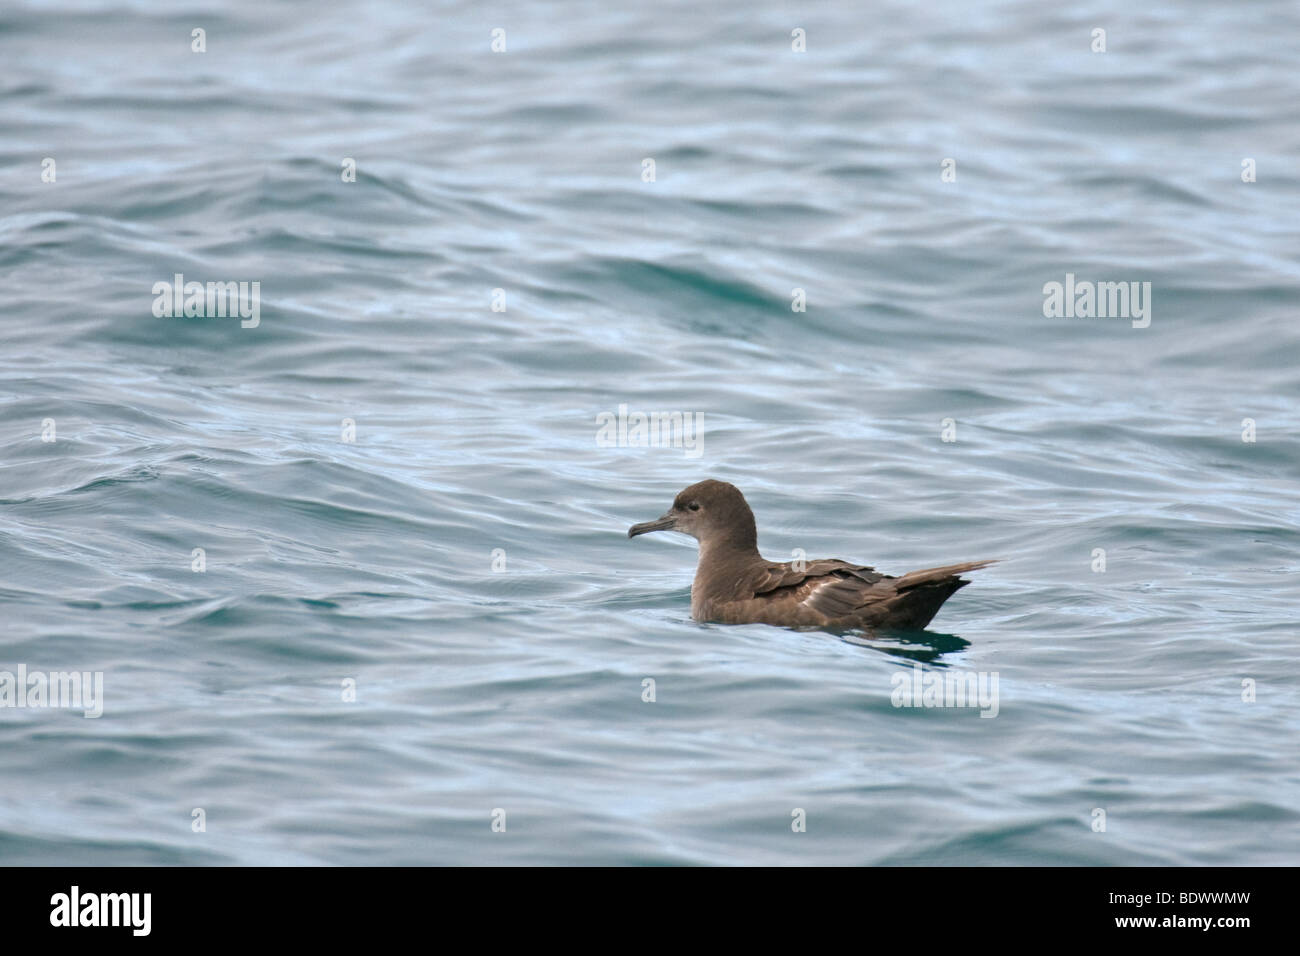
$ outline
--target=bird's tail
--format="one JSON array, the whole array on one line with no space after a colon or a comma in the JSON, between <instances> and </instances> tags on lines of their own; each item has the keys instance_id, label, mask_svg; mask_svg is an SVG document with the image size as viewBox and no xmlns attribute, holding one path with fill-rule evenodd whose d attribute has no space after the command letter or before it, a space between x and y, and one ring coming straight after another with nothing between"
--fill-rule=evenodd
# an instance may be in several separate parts
<instances>
[{"instance_id":1,"label":"bird's tail","mask_svg":"<svg viewBox=\"0 0 1300 956\"><path fill-rule=\"evenodd\" d=\"M986 559L908 572L897 579L894 585L897 590L902 590L923 585L941 582L949 578L954 578L959 574L984 568L997 562L998 559Z\"/></svg>"},{"instance_id":2,"label":"bird's tail","mask_svg":"<svg viewBox=\"0 0 1300 956\"><path fill-rule=\"evenodd\" d=\"M997 559L988 559L908 572L892 582L896 595L888 601L889 609L883 620L888 626L903 629L924 629L949 597L970 582L960 577L961 573L980 569L995 563Z\"/></svg>"}]
</instances>

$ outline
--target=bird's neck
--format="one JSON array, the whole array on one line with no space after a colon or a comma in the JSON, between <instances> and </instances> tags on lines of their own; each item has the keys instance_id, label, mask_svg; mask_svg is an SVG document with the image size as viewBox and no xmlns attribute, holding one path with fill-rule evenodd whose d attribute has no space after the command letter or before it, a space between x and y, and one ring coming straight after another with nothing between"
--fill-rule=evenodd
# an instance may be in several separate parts
<instances>
[{"instance_id":1,"label":"bird's neck","mask_svg":"<svg viewBox=\"0 0 1300 956\"><path fill-rule=\"evenodd\" d=\"M749 577L748 572L754 567L764 563L754 541L742 537L701 541L696 573L692 588L693 604L700 601L731 600Z\"/></svg>"},{"instance_id":2,"label":"bird's neck","mask_svg":"<svg viewBox=\"0 0 1300 956\"><path fill-rule=\"evenodd\" d=\"M758 561L762 560L754 540L745 536L709 539L699 543L699 560L701 564L706 562L713 563L723 562Z\"/></svg>"}]
</instances>

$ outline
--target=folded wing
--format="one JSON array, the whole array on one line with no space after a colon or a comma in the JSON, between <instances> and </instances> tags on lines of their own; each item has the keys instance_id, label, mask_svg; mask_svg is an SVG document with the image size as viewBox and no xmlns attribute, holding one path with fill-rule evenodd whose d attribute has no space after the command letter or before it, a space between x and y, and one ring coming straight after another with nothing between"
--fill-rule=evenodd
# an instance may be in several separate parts
<instances>
[{"instance_id":1,"label":"folded wing","mask_svg":"<svg viewBox=\"0 0 1300 956\"><path fill-rule=\"evenodd\" d=\"M753 597L767 596L796 604L810 614L823 618L825 623L852 622L868 623L874 620L896 626L923 627L951 594L968 582L957 577L960 573L979 569L995 562L989 560L968 562L910 572L898 577L884 575L867 566L854 565L837 559L804 562L801 571L792 564L770 564L754 586Z\"/></svg>"}]
</instances>

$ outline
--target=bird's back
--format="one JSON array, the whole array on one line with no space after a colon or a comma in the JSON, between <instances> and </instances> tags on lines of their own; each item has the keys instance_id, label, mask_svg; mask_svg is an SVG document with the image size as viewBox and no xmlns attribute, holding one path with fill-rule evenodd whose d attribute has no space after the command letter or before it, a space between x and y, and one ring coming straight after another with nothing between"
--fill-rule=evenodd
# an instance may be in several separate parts
<instances>
[{"instance_id":1,"label":"bird's back","mask_svg":"<svg viewBox=\"0 0 1300 956\"><path fill-rule=\"evenodd\" d=\"M692 611L696 619L729 623L762 623L791 627L924 629L948 597L970 582L959 577L960 573L985 567L993 561L973 561L910 572L898 577L884 575L871 568L833 559L806 562L786 563L761 562L731 582L697 581L693 590Z\"/></svg>"}]
</instances>

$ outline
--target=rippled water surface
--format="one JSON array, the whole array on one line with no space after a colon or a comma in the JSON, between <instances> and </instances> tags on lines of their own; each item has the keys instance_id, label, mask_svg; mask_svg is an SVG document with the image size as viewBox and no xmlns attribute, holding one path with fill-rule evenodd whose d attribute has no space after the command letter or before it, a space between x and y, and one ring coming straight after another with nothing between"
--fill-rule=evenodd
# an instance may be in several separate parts
<instances>
[{"instance_id":1,"label":"rippled water surface","mask_svg":"<svg viewBox=\"0 0 1300 956\"><path fill-rule=\"evenodd\" d=\"M729 863L1294 864L1300 849L1299 588L1300 7L1260 3L610 4L536 4L14 2L0 10L0 670L103 672L103 717L68 709L0 707L0 862L119 864ZM890 571L1002 556L946 605L927 633L857 638L689 620L694 542L667 534L626 540L627 525L660 515L678 489L705 476L736 482L754 506L766 555L841 556ZM155 316L153 287L179 273L188 281L260 282L260 319ZM1078 280L1151 283L1150 319L1044 317L1044 286ZM920 673L998 675L998 710L893 707L892 692ZM703 415L696 448L599 442L597 419L620 410Z\"/></svg>"}]
</instances>

